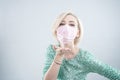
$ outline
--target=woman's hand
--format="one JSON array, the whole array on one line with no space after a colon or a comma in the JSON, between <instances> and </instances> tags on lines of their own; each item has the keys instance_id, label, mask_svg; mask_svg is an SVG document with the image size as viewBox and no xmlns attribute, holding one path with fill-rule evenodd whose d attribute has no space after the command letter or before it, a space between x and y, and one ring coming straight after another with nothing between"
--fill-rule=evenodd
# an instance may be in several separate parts
<instances>
[{"instance_id":1,"label":"woman's hand","mask_svg":"<svg viewBox=\"0 0 120 80\"><path fill-rule=\"evenodd\" d=\"M56 52L56 56L57 56L62 59L66 57L64 56L67 56L67 58L71 58L71 55L74 53L71 49L67 48L63 48L55 46L53 46L53 47Z\"/></svg>"}]
</instances>

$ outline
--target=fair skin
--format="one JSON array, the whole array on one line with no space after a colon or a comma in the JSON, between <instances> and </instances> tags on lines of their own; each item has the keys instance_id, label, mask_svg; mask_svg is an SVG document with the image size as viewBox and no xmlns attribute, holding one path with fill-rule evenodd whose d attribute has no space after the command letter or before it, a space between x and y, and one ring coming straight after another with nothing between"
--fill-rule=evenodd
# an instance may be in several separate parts
<instances>
[{"instance_id":1,"label":"fair skin","mask_svg":"<svg viewBox=\"0 0 120 80\"><path fill-rule=\"evenodd\" d=\"M80 49L76 46L78 45L74 45L74 39L73 41L65 44L61 43L60 42L60 47L58 47L54 45L53 44L53 48L56 52L56 56L55 54L54 60L51 65L47 72L46 73L44 77L44 80L56 80L57 78L60 67L60 65L55 63L54 61L59 61L60 64L62 64L62 60L65 58L68 59L72 59L78 54L79 50ZM67 24L72 27L75 27L75 25L78 26L78 25L77 21L75 17L71 15L67 15L62 21L60 24L60 25L64 25ZM78 33L76 36L76 37L79 36L79 30Z\"/></svg>"}]
</instances>

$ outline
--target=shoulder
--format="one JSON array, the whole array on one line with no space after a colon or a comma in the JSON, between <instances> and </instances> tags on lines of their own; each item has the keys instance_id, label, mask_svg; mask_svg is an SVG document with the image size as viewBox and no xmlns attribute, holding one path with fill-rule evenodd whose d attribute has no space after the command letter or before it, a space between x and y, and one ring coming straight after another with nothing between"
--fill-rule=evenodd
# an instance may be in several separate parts
<instances>
[{"instance_id":1,"label":"shoulder","mask_svg":"<svg viewBox=\"0 0 120 80\"><path fill-rule=\"evenodd\" d=\"M92 55L92 53L86 49L80 48L81 53L84 55Z\"/></svg>"},{"instance_id":2,"label":"shoulder","mask_svg":"<svg viewBox=\"0 0 120 80\"><path fill-rule=\"evenodd\" d=\"M55 54L54 45L53 44L49 44L46 49L46 56L54 56Z\"/></svg>"},{"instance_id":3,"label":"shoulder","mask_svg":"<svg viewBox=\"0 0 120 80\"><path fill-rule=\"evenodd\" d=\"M47 47L48 52L49 51L52 51L53 49L53 45L51 44L50 43Z\"/></svg>"},{"instance_id":4,"label":"shoulder","mask_svg":"<svg viewBox=\"0 0 120 80\"><path fill-rule=\"evenodd\" d=\"M88 49L79 48L81 49L80 53L82 54L80 54L82 58L87 59L93 58L94 57L93 53L87 50Z\"/></svg>"},{"instance_id":5,"label":"shoulder","mask_svg":"<svg viewBox=\"0 0 120 80\"><path fill-rule=\"evenodd\" d=\"M54 53L57 45L53 44L49 44L47 48L48 51L53 51Z\"/></svg>"}]
</instances>

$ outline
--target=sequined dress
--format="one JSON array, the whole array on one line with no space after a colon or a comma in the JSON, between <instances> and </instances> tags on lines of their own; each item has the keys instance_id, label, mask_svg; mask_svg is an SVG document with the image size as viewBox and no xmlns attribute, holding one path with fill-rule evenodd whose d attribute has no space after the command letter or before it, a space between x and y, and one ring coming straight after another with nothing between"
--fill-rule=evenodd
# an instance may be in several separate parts
<instances>
[{"instance_id":1,"label":"sequined dress","mask_svg":"<svg viewBox=\"0 0 120 80\"><path fill-rule=\"evenodd\" d=\"M107 64L106 64L99 60L94 57L89 51L85 50L84 51L81 47L80 50L78 54L72 59L69 60L63 59L62 65L60 67L59 74L58 72L57 80L86 80L87 74L90 73L97 73L105 77L106 77L111 80L120 80L120 71ZM43 75L44 77L44 75L49 68L51 64L53 61L54 57L56 53L53 48L51 44L50 44L47 49L46 56L46 60L44 64L45 64L43 70ZM43 77L41 78L43 79Z\"/></svg>"}]
</instances>

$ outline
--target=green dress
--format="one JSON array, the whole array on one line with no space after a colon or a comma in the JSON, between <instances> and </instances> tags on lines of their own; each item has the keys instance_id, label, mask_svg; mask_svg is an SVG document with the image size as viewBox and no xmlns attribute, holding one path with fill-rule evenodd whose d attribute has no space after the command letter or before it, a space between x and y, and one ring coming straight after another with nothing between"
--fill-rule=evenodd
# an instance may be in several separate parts
<instances>
[{"instance_id":1,"label":"green dress","mask_svg":"<svg viewBox=\"0 0 120 80\"><path fill-rule=\"evenodd\" d=\"M107 64L103 63L95 58L91 53L87 51L80 48L80 50L78 54L72 59L69 60L63 59L62 65L60 67L59 74L58 72L57 80L85 80L87 76L87 74L91 72L100 74L101 75L110 79L111 80L120 80L120 71L119 71L116 69ZM50 66L53 61L54 57L56 53L53 48L52 45L49 45L49 47L47 49L46 59L45 64L43 69L43 73L42 80L43 78L43 77L46 72Z\"/></svg>"}]
</instances>

